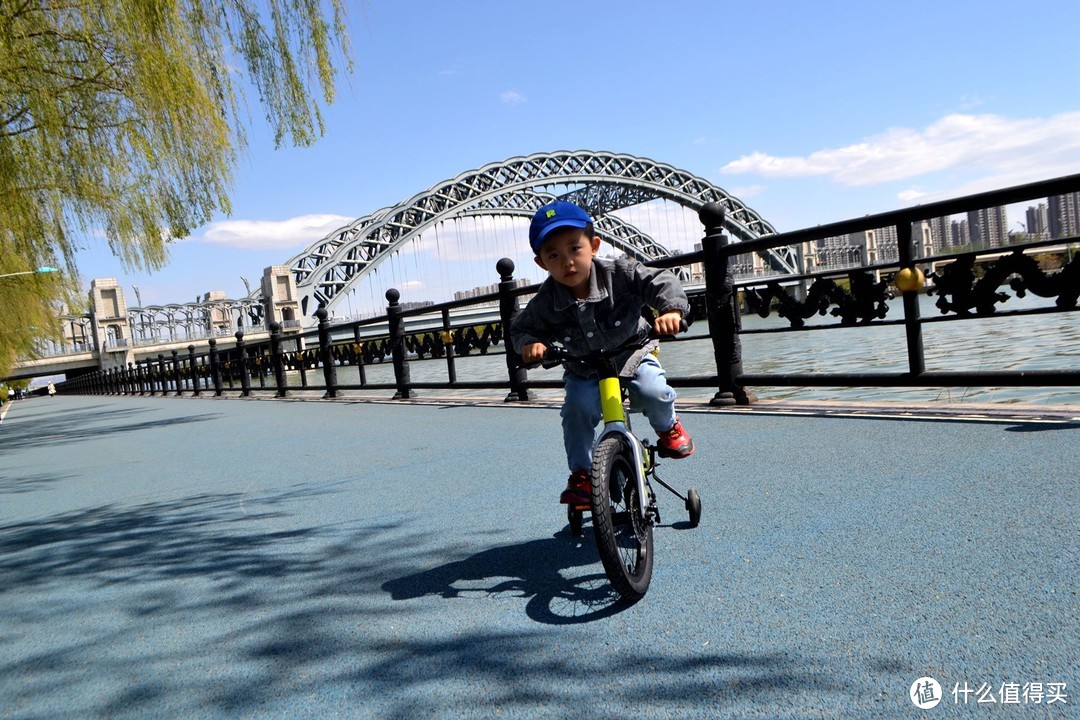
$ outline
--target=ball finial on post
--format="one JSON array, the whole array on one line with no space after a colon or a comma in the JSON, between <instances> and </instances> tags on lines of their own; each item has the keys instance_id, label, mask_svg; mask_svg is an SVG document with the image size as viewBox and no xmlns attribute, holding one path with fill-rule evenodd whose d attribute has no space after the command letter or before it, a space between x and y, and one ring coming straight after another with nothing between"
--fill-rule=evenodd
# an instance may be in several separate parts
<instances>
[{"instance_id":1,"label":"ball finial on post","mask_svg":"<svg viewBox=\"0 0 1080 720\"><path fill-rule=\"evenodd\" d=\"M515 263L509 258L504 257L497 262L496 267L497 272L500 274L501 279L506 280L511 278L515 269Z\"/></svg>"},{"instance_id":2,"label":"ball finial on post","mask_svg":"<svg viewBox=\"0 0 1080 720\"><path fill-rule=\"evenodd\" d=\"M702 206L698 212L699 219L703 225L707 235L722 234L725 215L725 210L721 204L714 202L709 202Z\"/></svg>"}]
</instances>

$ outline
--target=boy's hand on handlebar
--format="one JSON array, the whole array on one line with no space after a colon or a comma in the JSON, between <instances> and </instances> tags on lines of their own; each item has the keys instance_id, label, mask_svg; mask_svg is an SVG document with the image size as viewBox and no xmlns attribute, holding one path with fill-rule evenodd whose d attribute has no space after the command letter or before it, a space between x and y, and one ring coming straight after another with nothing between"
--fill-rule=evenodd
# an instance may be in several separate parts
<instances>
[{"instance_id":1,"label":"boy's hand on handlebar","mask_svg":"<svg viewBox=\"0 0 1080 720\"><path fill-rule=\"evenodd\" d=\"M533 343L523 346L521 356L524 363L535 363L543 360L547 347L544 343Z\"/></svg>"},{"instance_id":2,"label":"boy's hand on handlebar","mask_svg":"<svg viewBox=\"0 0 1080 720\"><path fill-rule=\"evenodd\" d=\"M657 335L676 335L683 330L682 322L683 316L680 311L675 310L656 317L654 324L654 330Z\"/></svg>"}]
</instances>

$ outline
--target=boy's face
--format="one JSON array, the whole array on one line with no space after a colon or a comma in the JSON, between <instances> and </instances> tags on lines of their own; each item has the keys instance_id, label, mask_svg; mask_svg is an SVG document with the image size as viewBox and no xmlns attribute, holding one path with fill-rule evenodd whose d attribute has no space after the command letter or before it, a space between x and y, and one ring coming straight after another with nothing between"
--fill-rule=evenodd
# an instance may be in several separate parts
<instances>
[{"instance_id":1,"label":"boy's face","mask_svg":"<svg viewBox=\"0 0 1080 720\"><path fill-rule=\"evenodd\" d=\"M538 255L534 258L537 264L548 272L559 283L567 287L576 298L583 299L588 296L592 260L599 250L600 237L589 238L583 229L575 228L567 228L554 231L542 244Z\"/></svg>"}]
</instances>

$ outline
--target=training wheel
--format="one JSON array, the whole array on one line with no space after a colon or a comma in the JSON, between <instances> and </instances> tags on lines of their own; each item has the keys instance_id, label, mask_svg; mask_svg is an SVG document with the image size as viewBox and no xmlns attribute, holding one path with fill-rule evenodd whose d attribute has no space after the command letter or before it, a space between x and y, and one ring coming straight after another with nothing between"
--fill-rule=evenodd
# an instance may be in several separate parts
<instances>
[{"instance_id":1,"label":"training wheel","mask_svg":"<svg viewBox=\"0 0 1080 720\"><path fill-rule=\"evenodd\" d=\"M685 506L689 514L690 527L697 527L699 523L701 515L701 504L700 497L696 489L692 488L687 492Z\"/></svg>"},{"instance_id":2,"label":"training wheel","mask_svg":"<svg viewBox=\"0 0 1080 720\"><path fill-rule=\"evenodd\" d=\"M582 510L571 505L567 505L567 518L572 536L581 536L583 532L583 515Z\"/></svg>"}]
</instances>

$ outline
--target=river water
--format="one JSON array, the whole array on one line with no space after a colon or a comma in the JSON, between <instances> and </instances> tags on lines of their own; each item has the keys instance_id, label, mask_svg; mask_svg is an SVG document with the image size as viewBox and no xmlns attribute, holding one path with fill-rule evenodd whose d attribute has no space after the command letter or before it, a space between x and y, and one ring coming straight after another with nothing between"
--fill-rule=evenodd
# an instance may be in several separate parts
<instances>
[{"instance_id":1,"label":"river water","mask_svg":"<svg viewBox=\"0 0 1080 720\"><path fill-rule=\"evenodd\" d=\"M923 324L924 351L927 371L993 371L997 370L1080 369L1080 312L1074 312ZM742 343L744 373L784 373L904 372L908 369L904 326L900 325L761 334L747 331L789 327L787 321L774 315L767 318L744 316ZM983 387L905 388L755 387L751 389L763 400L788 399L802 401L863 401L913 403L1017 403L1041 405L1080 405L1080 388L987 388ZM660 358L670 377L705 376L716 373L704 321L693 326L688 336L701 339L664 344ZM500 380L506 377L505 359L499 346L486 356L457 357L457 378L462 381ZM412 361L412 381L447 381L445 360ZM1007 311L1051 306L1052 301L1030 295L1025 298L1012 297L998 309ZM393 383L390 361L366 367L368 383ZM423 395L505 395L505 390L418 390ZM680 397L702 400L711 398L716 388L679 388ZM941 316L933 297L920 297L921 315L925 318ZM358 383L355 368L338 367L338 383ZM888 320L903 318L902 301L898 298L889 302ZM559 370L531 370L531 379L558 379ZM814 317L806 325L835 325L835 317ZM557 397L562 391L536 390L541 397Z\"/></svg>"}]
</instances>

